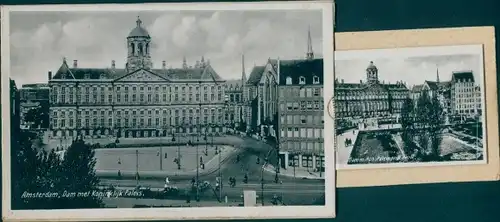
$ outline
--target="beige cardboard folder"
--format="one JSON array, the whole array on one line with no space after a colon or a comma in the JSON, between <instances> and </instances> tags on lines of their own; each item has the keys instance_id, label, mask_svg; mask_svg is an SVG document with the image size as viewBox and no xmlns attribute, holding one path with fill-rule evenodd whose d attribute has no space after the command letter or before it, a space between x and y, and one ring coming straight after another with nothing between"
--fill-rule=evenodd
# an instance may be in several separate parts
<instances>
[{"instance_id":1,"label":"beige cardboard folder","mask_svg":"<svg viewBox=\"0 0 500 222\"><path fill-rule=\"evenodd\" d=\"M493 27L472 27L468 28L454 28L384 31L340 33L335 33L335 51L377 49L419 47L464 45L479 44L483 45L484 51L485 98L486 104L484 113L487 136L487 142L485 141L487 152L487 163L474 165L433 166L417 167L404 167L369 169L347 169L339 170L337 174L337 187L346 187L375 186L406 184L448 182L482 181L496 180L500 170L499 159L499 143L497 78L495 54L495 36Z\"/></svg>"}]
</instances>

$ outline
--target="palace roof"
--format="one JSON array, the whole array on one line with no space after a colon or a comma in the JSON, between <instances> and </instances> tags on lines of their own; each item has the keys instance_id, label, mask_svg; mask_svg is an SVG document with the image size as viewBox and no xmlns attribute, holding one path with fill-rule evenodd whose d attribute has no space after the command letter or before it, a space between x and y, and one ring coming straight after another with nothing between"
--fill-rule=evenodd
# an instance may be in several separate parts
<instances>
[{"instance_id":1,"label":"palace roof","mask_svg":"<svg viewBox=\"0 0 500 222\"><path fill-rule=\"evenodd\" d=\"M110 80L117 79L123 77L129 73L126 69L108 68L70 68L64 59L63 63L53 77L53 79L78 79L76 80L85 79L95 80L102 79ZM155 69L147 70L158 75L166 79L173 80L211 80L222 81L222 79L210 65L206 65L205 67L201 68L177 68Z\"/></svg>"}]
</instances>

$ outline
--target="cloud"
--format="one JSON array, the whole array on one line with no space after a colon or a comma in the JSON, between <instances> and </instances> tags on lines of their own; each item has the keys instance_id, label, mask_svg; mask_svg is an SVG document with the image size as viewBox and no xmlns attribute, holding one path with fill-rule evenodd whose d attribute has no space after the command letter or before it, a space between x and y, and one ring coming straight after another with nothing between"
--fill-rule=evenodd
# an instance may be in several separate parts
<instances>
[{"instance_id":1,"label":"cloud","mask_svg":"<svg viewBox=\"0 0 500 222\"><path fill-rule=\"evenodd\" d=\"M241 54L245 53L246 73L250 73L253 64L264 64L268 58L296 58L305 56L307 40L307 27L311 26L314 50L317 55L322 55L322 16L320 11L302 11L237 11L169 12L147 11L139 12L134 15L124 12L100 13L83 12L73 13L35 12L11 13L11 27L15 27L11 33L11 77L21 84L47 81L47 71L57 71L61 64L62 58L66 57L68 61L77 60L80 67L104 68L110 66L112 60L116 60L117 67L124 67L127 53L126 37L135 26L136 15L140 15L141 20L152 38L152 55L153 63L158 69L164 59L168 66L180 67L185 56L191 66L203 56L211 61L212 65L222 78L230 79L241 78Z\"/></svg>"}]
</instances>

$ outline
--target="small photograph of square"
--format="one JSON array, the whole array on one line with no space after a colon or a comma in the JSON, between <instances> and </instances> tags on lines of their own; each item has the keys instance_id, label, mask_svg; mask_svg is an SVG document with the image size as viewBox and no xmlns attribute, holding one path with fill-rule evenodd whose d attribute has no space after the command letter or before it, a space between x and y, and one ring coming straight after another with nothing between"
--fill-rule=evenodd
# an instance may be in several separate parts
<instances>
[{"instance_id":1,"label":"small photograph of square","mask_svg":"<svg viewBox=\"0 0 500 222\"><path fill-rule=\"evenodd\" d=\"M423 47L342 51L336 52L335 71L335 113L337 165L339 169L360 169L386 167L404 167L475 164L485 164L487 155L484 141L486 137L483 111L485 110L483 52L482 45L460 45L456 46Z\"/></svg>"}]
</instances>

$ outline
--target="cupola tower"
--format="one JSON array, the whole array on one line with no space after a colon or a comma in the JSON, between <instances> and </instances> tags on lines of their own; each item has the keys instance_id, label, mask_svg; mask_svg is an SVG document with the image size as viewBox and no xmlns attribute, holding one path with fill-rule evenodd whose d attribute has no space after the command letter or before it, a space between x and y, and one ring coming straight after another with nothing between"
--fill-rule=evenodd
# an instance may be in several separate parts
<instances>
[{"instance_id":1,"label":"cupola tower","mask_svg":"<svg viewBox=\"0 0 500 222\"><path fill-rule=\"evenodd\" d=\"M139 69L152 69L152 64L150 52L151 46L151 38L147 30L142 26L142 22L138 16L136 22L136 26L130 33L127 38L128 51L127 62L127 68L126 66L128 72L132 72Z\"/></svg>"}]
</instances>

